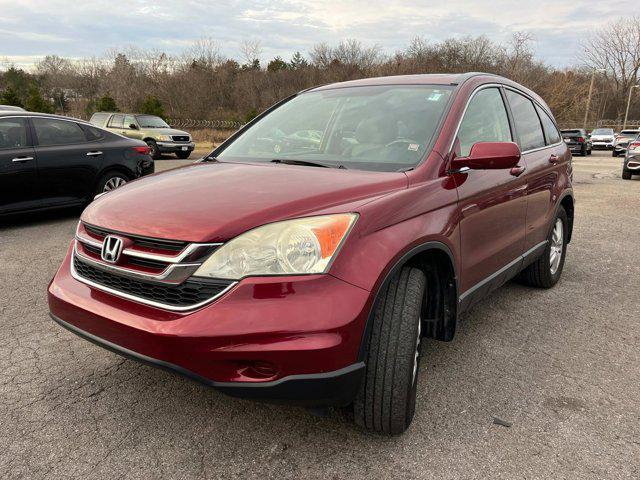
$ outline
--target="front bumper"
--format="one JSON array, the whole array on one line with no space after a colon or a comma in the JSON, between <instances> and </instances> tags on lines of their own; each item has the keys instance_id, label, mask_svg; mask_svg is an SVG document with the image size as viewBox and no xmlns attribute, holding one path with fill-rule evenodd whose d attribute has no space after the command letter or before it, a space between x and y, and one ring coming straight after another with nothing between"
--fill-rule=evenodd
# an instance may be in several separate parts
<instances>
[{"instance_id":1,"label":"front bumper","mask_svg":"<svg viewBox=\"0 0 640 480\"><path fill-rule=\"evenodd\" d=\"M597 149L613 149L613 141L602 141L598 140L596 141L592 141L592 148Z\"/></svg>"},{"instance_id":2,"label":"front bumper","mask_svg":"<svg viewBox=\"0 0 640 480\"><path fill-rule=\"evenodd\" d=\"M227 293L209 305L189 313L176 313L136 303L92 288L73 278L70 271L71 250L49 286L48 293L51 316L61 325L79 335L112 351L189 377L232 395L308 406L345 405L351 402L359 387L364 365L358 357L362 334L372 302L372 293L328 275L288 277L250 278L241 281Z\"/></svg>"},{"instance_id":3,"label":"front bumper","mask_svg":"<svg viewBox=\"0 0 640 480\"><path fill-rule=\"evenodd\" d=\"M156 143L160 152L165 153L179 152L181 151L190 152L194 150L195 146L195 142L170 142L158 141Z\"/></svg>"}]
</instances>

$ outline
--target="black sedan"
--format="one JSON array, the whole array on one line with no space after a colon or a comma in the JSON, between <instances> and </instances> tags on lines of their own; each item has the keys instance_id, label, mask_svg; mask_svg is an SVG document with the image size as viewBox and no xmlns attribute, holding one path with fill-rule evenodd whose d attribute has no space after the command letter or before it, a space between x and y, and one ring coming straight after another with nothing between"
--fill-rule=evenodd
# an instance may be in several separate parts
<instances>
[{"instance_id":1,"label":"black sedan","mask_svg":"<svg viewBox=\"0 0 640 480\"><path fill-rule=\"evenodd\" d=\"M33 210L86 205L98 194L114 189L131 180L153 172L154 164L149 154L149 148L144 142L127 138L104 130L82 121L60 116L18 111L0 111L0 215Z\"/></svg>"},{"instance_id":2,"label":"black sedan","mask_svg":"<svg viewBox=\"0 0 640 480\"><path fill-rule=\"evenodd\" d=\"M583 156L590 155L592 151L592 146L585 130L583 129L569 129L565 130L561 130L562 137L573 154L579 154Z\"/></svg>"}]
</instances>

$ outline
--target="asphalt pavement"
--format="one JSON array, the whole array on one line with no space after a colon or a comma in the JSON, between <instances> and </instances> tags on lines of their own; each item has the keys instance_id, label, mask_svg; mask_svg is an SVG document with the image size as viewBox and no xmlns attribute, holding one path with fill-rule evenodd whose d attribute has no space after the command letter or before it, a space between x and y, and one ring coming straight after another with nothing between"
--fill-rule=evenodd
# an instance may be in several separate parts
<instances>
[{"instance_id":1,"label":"asphalt pavement","mask_svg":"<svg viewBox=\"0 0 640 480\"><path fill-rule=\"evenodd\" d=\"M538 290L510 283L476 306L465 318L453 343L424 342L424 360L419 375L419 397L413 426L402 436L389 438L370 434L356 427L338 411L323 419L301 409L234 399L180 377L116 356L65 331L48 318L46 287L61 262L74 231L79 210L25 216L0 223L0 478L110 479L115 478L240 478L371 479L406 478L640 478L640 218L640 176L626 182L620 178L622 160L598 151L592 157L575 158L576 221L562 279L553 290ZM160 160L158 170L189 162Z\"/></svg>"}]
</instances>

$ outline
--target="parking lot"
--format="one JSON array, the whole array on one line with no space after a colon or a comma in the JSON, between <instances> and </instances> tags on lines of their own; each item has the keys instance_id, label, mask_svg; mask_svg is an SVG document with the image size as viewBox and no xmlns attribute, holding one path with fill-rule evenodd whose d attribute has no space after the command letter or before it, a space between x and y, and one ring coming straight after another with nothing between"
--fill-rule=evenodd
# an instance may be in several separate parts
<instances>
[{"instance_id":1,"label":"parking lot","mask_svg":"<svg viewBox=\"0 0 640 480\"><path fill-rule=\"evenodd\" d=\"M27 216L0 223L0 478L11 478L421 478L640 478L640 301L640 265L636 254L640 240L640 176L631 181L621 181L621 158L612 158L609 152L595 152L590 158L575 157L576 222L562 279L553 290L541 291L510 283L475 308L465 318L453 343L424 342L424 360L419 376L419 404L413 425L403 436L388 438L365 433L334 411L328 419L314 416L302 409L256 403L231 398L186 379L130 361L88 343L56 325L48 316L46 286L61 262L78 221L78 210ZM159 169L177 166L186 161L160 160ZM512 426L494 424L494 416Z\"/></svg>"}]
</instances>

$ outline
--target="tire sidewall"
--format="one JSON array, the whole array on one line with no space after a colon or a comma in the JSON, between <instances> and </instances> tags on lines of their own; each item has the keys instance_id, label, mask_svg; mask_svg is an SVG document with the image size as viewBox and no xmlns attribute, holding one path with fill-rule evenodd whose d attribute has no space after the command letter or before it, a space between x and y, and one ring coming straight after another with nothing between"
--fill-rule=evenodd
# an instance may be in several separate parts
<instances>
[{"instance_id":1,"label":"tire sidewall","mask_svg":"<svg viewBox=\"0 0 640 480\"><path fill-rule=\"evenodd\" d=\"M146 140L147 146L151 149L150 153L151 157L155 160L160 158L160 154L159 149L156 142L153 140L148 140L147 142Z\"/></svg>"},{"instance_id":2,"label":"tire sidewall","mask_svg":"<svg viewBox=\"0 0 640 480\"><path fill-rule=\"evenodd\" d=\"M563 269L566 257L568 230L568 218L566 212L563 207L560 207L554 218L549 231L547 246L545 250L545 264L551 285L556 284L560 279ZM553 275L551 272L551 264L550 259L552 239L553 232L557 219L562 220L563 230L563 239L562 254L559 267Z\"/></svg>"}]
</instances>

